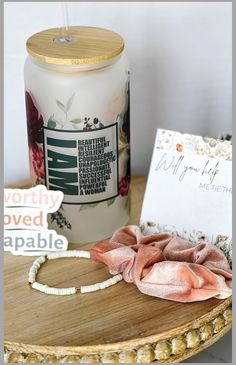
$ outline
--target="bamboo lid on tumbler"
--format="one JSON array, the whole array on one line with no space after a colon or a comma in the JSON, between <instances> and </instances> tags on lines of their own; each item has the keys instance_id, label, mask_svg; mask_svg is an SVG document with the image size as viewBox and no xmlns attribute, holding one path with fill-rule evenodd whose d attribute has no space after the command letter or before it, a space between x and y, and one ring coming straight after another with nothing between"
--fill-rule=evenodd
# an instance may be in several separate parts
<instances>
[{"instance_id":1,"label":"bamboo lid on tumbler","mask_svg":"<svg viewBox=\"0 0 236 365\"><path fill-rule=\"evenodd\" d=\"M69 28L69 33L72 41L66 42L58 42L57 40L60 34L60 29L56 28L48 29L32 35L27 41L26 45L28 53L34 58L42 62L60 65L70 65L95 64L109 60L121 54L124 48L124 40L120 35L112 31L106 29L86 26L73 26Z\"/></svg>"}]
</instances>

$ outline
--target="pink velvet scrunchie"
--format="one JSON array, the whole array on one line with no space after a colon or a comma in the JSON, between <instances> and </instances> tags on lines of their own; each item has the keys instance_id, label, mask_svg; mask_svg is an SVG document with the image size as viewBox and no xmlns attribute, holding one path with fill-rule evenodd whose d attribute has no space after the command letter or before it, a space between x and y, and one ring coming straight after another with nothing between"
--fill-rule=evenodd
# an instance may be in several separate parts
<instances>
[{"instance_id":1,"label":"pink velvet scrunchie","mask_svg":"<svg viewBox=\"0 0 236 365\"><path fill-rule=\"evenodd\" d=\"M109 268L110 274L116 274L121 273L125 281L129 283L134 283L142 293L149 295L180 302L186 302L201 301L213 297L224 299L228 297L232 294L232 273L227 260L222 251L212 244L205 242L198 244L188 241L172 234L163 233L144 236L138 226L130 225L119 229L115 232L110 240L98 242L91 250L91 257L94 261L106 264Z\"/></svg>"}]
</instances>

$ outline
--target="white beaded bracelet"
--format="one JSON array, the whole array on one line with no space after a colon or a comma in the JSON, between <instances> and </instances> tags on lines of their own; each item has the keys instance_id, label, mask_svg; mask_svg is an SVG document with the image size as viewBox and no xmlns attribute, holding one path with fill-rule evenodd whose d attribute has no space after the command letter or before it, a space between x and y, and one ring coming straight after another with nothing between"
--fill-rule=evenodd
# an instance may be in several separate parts
<instances>
[{"instance_id":1,"label":"white beaded bracelet","mask_svg":"<svg viewBox=\"0 0 236 365\"><path fill-rule=\"evenodd\" d=\"M122 280L123 280L123 276L120 274L116 275L109 279L102 282L91 285L86 286L82 286L79 288L72 287L68 288L58 288L50 287L46 285L39 283L36 280L37 274L41 266L47 259L52 260L60 258L66 258L70 257L85 258L90 259L91 257L89 251L75 250L67 250L69 251L58 252L54 252L47 255L38 257L33 263L29 271L28 280L32 288L42 292L46 294L55 295L70 295L75 294L79 291L82 293L92 292L104 289L117 283Z\"/></svg>"}]
</instances>

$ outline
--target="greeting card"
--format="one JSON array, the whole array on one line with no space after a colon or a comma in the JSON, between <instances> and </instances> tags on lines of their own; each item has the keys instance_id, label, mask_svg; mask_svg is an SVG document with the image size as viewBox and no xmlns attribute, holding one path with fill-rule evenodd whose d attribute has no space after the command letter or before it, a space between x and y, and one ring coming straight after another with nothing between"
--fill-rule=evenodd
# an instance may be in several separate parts
<instances>
[{"instance_id":1,"label":"greeting card","mask_svg":"<svg viewBox=\"0 0 236 365\"><path fill-rule=\"evenodd\" d=\"M157 132L141 215L140 224L142 228L154 232L172 232L197 243L206 240L215 244L223 250L230 262L232 257L232 145L231 141L209 138L161 129L157 129Z\"/></svg>"}]
</instances>

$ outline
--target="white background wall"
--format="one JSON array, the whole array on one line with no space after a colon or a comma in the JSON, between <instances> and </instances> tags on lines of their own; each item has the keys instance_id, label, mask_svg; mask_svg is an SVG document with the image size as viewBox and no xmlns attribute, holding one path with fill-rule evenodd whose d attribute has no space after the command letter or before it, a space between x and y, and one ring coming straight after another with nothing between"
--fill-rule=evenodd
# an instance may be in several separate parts
<instances>
[{"instance_id":1,"label":"white background wall","mask_svg":"<svg viewBox=\"0 0 236 365\"><path fill-rule=\"evenodd\" d=\"M159 127L212 136L217 136L221 133L231 132L231 65L232 61L231 48L231 3L212 2L178 3L119 2L113 3L74 2L69 4L70 25L86 25L106 27L118 32L123 36L126 42L126 51L131 67L131 111L132 167L133 173L147 173L150 161L156 128ZM34 33L47 28L60 26L61 18L59 3L46 2L20 3L5 3L5 173L5 183L28 177L27 137L25 115L23 73L23 67L26 56L25 45L26 39Z\"/></svg>"}]
</instances>

